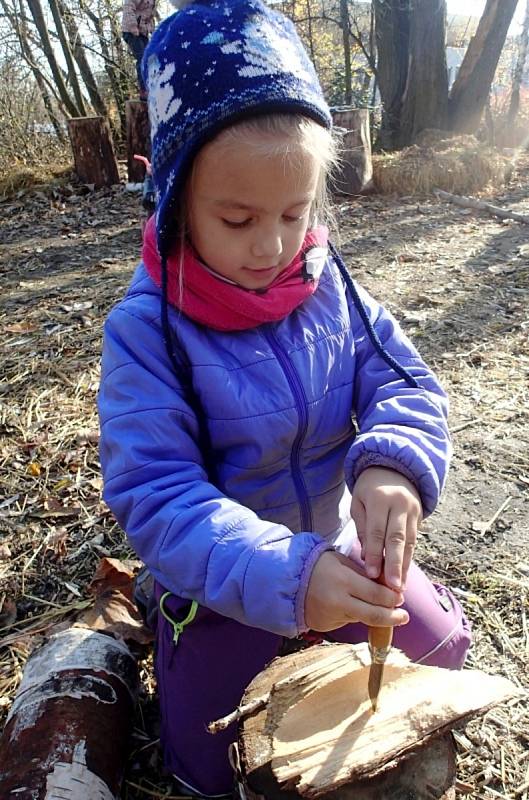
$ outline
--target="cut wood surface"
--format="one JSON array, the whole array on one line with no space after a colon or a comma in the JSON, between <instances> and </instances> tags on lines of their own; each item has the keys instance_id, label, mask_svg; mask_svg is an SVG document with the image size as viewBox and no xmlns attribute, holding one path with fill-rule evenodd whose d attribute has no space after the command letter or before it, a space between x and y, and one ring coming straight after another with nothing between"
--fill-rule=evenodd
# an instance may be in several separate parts
<instances>
[{"instance_id":1,"label":"cut wood surface","mask_svg":"<svg viewBox=\"0 0 529 800\"><path fill-rule=\"evenodd\" d=\"M138 670L136 662L126 645L107 635L82 628L72 627L50 637L46 643L32 654L25 667L23 678L0 740L0 798L14 798L21 800L110 800L118 796L124 769L138 684Z\"/></svg>"},{"instance_id":2,"label":"cut wood surface","mask_svg":"<svg viewBox=\"0 0 529 800\"><path fill-rule=\"evenodd\" d=\"M244 696L242 706L269 693L268 701L264 709L242 723L239 744L242 767L251 787L263 789L263 783L270 783L270 771L281 789L294 790L303 797L313 797L333 791L342 786L371 778L397 766L402 759L417 753L462 721L516 695L518 689L508 680L476 671L453 671L413 664L401 653L393 648L386 664L377 713L372 713L368 693L369 652L366 645L321 645L275 661L252 682ZM448 787L442 784L431 797L443 797ZM400 773L395 777L402 789L402 777ZM451 766L447 762L445 772L449 774Z\"/></svg>"}]
</instances>

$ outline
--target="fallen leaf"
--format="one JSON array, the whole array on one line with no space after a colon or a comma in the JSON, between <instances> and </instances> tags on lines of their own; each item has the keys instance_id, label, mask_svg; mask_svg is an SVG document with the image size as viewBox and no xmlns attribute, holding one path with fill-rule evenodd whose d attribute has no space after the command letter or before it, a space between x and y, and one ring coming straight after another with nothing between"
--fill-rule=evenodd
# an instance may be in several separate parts
<instances>
[{"instance_id":1,"label":"fallen leaf","mask_svg":"<svg viewBox=\"0 0 529 800\"><path fill-rule=\"evenodd\" d=\"M2 606L0 608L0 628L7 627L11 625L16 621L17 617L17 610L16 603L12 600L4 599Z\"/></svg>"},{"instance_id":2,"label":"fallen leaf","mask_svg":"<svg viewBox=\"0 0 529 800\"><path fill-rule=\"evenodd\" d=\"M10 559L11 555L11 551L8 545L4 543L0 545L0 560Z\"/></svg>"},{"instance_id":3,"label":"fallen leaf","mask_svg":"<svg viewBox=\"0 0 529 800\"><path fill-rule=\"evenodd\" d=\"M65 507L55 498L50 497L43 504L45 510L40 510L31 512L30 516L43 519L57 517L73 517L81 515L81 508L77 507Z\"/></svg>"},{"instance_id":4,"label":"fallen leaf","mask_svg":"<svg viewBox=\"0 0 529 800\"><path fill-rule=\"evenodd\" d=\"M37 330L37 327L32 323L28 321L16 323L7 326L3 329L9 333L15 333L13 334L31 332Z\"/></svg>"},{"instance_id":5,"label":"fallen leaf","mask_svg":"<svg viewBox=\"0 0 529 800\"><path fill-rule=\"evenodd\" d=\"M132 641L142 644L149 644L153 639L153 634L144 624L137 608L133 601L134 571L128 564L112 558L103 558L99 563L89 589L95 598L93 606L85 611L77 621L81 624L94 630L101 630L118 636L128 641Z\"/></svg>"},{"instance_id":6,"label":"fallen leaf","mask_svg":"<svg viewBox=\"0 0 529 800\"><path fill-rule=\"evenodd\" d=\"M66 543L68 534L66 527L61 527L51 531L47 538L45 552L51 550L56 557L63 558L67 555L67 547Z\"/></svg>"},{"instance_id":7,"label":"fallen leaf","mask_svg":"<svg viewBox=\"0 0 529 800\"><path fill-rule=\"evenodd\" d=\"M114 634L127 641L133 641L139 644L147 644L153 641L153 634L144 624L134 603L118 590L108 589L98 596L93 606L85 611L80 617L78 622L92 629Z\"/></svg>"},{"instance_id":8,"label":"fallen leaf","mask_svg":"<svg viewBox=\"0 0 529 800\"><path fill-rule=\"evenodd\" d=\"M135 570L127 563L114 558L102 558L99 563L89 586L89 591L96 597L110 589L119 591L125 595L128 599L132 600L133 594L133 585Z\"/></svg>"}]
</instances>

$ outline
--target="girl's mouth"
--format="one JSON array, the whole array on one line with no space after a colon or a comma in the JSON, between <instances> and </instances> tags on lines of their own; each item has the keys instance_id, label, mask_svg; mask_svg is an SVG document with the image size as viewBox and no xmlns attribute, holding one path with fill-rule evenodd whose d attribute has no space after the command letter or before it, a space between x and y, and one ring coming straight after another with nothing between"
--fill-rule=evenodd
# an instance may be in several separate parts
<instances>
[{"instance_id":1,"label":"girl's mouth","mask_svg":"<svg viewBox=\"0 0 529 800\"><path fill-rule=\"evenodd\" d=\"M256 268L252 268L244 267L243 269L253 275L261 277L266 277L273 274L278 268L278 266L272 266L274 267Z\"/></svg>"}]
</instances>

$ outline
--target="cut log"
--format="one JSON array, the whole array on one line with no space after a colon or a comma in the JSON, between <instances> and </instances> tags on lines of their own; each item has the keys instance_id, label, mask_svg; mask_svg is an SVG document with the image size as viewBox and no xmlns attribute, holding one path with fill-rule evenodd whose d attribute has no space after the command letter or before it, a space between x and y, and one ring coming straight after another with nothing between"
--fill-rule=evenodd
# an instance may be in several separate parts
<instances>
[{"instance_id":1,"label":"cut log","mask_svg":"<svg viewBox=\"0 0 529 800\"><path fill-rule=\"evenodd\" d=\"M31 655L26 665L22 681L0 740L0 797L21 800L112 800L118 796L128 749L128 738L138 686L138 670L136 662L126 645L107 635L82 628L72 627L50 637L48 641Z\"/></svg>"},{"instance_id":2,"label":"cut log","mask_svg":"<svg viewBox=\"0 0 529 800\"><path fill-rule=\"evenodd\" d=\"M456 725L519 693L518 688L505 679L475 671L452 671L412 664L402 653L393 649L386 663L378 710L372 714L368 693L369 652L366 645L332 645L324 644L275 660L248 686L240 705L251 713L239 723L238 762L241 782L250 793L264 794L268 799L331 796L347 800L376 800L406 797L447 799L454 796L455 774L455 755L450 732Z\"/></svg>"},{"instance_id":3,"label":"cut log","mask_svg":"<svg viewBox=\"0 0 529 800\"><path fill-rule=\"evenodd\" d=\"M119 174L108 121L103 117L97 116L93 117L76 117L68 120L68 130L74 158L75 171L80 180L99 188L119 183Z\"/></svg>"},{"instance_id":4,"label":"cut log","mask_svg":"<svg viewBox=\"0 0 529 800\"><path fill-rule=\"evenodd\" d=\"M135 183L143 181L145 174L145 166L140 162L134 159L135 154L144 156L150 160L151 154L150 128L149 123L147 103L139 100L129 100L126 104L127 157L128 180Z\"/></svg>"},{"instance_id":5,"label":"cut log","mask_svg":"<svg viewBox=\"0 0 529 800\"><path fill-rule=\"evenodd\" d=\"M346 107L336 109L332 112L334 127L340 142L340 164L333 181L333 188L336 193L344 195L356 195L369 192L373 187L372 179L373 173L370 132L369 113L367 109L356 109Z\"/></svg>"}]
</instances>

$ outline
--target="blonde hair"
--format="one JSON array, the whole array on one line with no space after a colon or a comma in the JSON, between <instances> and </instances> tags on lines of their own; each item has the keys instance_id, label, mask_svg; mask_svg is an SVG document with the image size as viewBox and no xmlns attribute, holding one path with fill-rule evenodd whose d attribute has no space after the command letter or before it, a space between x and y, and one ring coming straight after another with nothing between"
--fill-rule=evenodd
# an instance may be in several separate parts
<instances>
[{"instance_id":1,"label":"blonde hair","mask_svg":"<svg viewBox=\"0 0 529 800\"><path fill-rule=\"evenodd\" d=\"M306 116L289 113L274 113L256 116L236 123L222 130L213 141L236 147L242 143L246 144L251 141L258 155L275 157L281 156L290 161L295 160L300 153L309 154L320 167L318 182L311 217L311 225L317 222L334 227L334 221L329 187L332 174L339 162L337 142L332 132ZM182 244L188 233L186 221L187 214L185 197L193 181L197 156L192 167L180 200L176 221L178 241Z\"/></svg>"}]
</instances>

